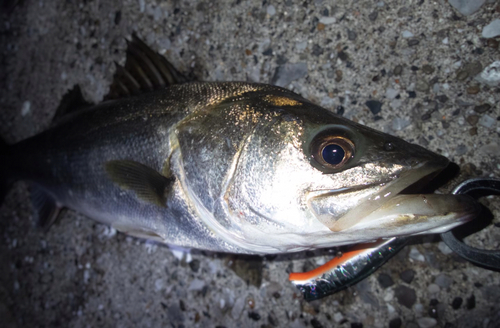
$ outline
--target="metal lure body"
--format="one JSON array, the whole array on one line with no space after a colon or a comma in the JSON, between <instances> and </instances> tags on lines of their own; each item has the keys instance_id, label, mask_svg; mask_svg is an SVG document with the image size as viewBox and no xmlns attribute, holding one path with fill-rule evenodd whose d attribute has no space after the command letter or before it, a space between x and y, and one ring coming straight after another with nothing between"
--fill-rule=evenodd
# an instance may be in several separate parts
<instances>
[{"instance_id":1,"label":"metal lure body","mask_svg":"<svg viewBox=\"0 0 500 328\"><path fill-rule=\"evenodd\" d=\"M310 301L322 298L340 291L349 287L357 283L370 275L402 249L407 243L408 238L392 238L368 244L360 245L351 249L338 258L332 260L312 271L303 273L291 273L289 279L303 294L305 300Z\"/></svg>"}]
</instances>

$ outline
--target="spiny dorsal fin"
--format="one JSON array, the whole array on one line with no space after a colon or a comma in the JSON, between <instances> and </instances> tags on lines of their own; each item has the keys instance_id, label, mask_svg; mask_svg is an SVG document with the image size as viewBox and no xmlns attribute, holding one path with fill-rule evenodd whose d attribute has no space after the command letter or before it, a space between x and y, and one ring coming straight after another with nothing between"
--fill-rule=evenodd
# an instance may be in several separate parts
<instances>
[{"instance_id":1,"label":"spiny dorsal fin","mask_svg":"<svg viewBox=\"0 0 500 328\"><path fill-rule=\"evenodd\" d=\"M42 228L46 231L56 222L60 213L62 207L57 203L51 195L41 188L37 186L32 186L31 191L31 198L33 207L35 211L36 220Z\"/></svg>"},{"instance_id":2,"label":"spiny dorsal fin","mask_svg":"<svg viewBox=\"0 0 500 328\"><path fill-rule=\"evenodd\" d=\"M184 83L189 81L186 77L179 72L161 55L155 52L150 48L133 33L131 41L127 41L127 58L124 68L117 64L117 69L109 92L104 99L112 99L121 98L177 84Z\"/></svg>"},{"instance_id":3,"label":"spiny dorsal fin","mask_svg":"<svg viewBox=\"0 0 500 328\"><path fill-rule=\"evenodd\" d=\"M54 116L53 121L54 122L58 121L65 116L69 114L74 113L82 109L90 106L91 104L85 100L81 92L79 85L74 85L72 89L71 89L63 96Z\"/></svg>"},{"instance_id":4,"label":"spiny dorsal fin","mask_svg":"<svg viewBox=\"0 0 500 328\"><path fill-rule=\"evenodd\" d=\"M179 84L184 83L189 81L189 79L179 72L175 68L165 57L155 52L149 47L134 33L132 36L132 44L134 44L134 48L136 47L149 58L150 58L154 66L158 71L159 75L164 79L167 85Z\"/></svg>"},{"instance_id":5,"label":"spiny dorsal fin","mask_svg":"<svg viewBox=\"0 0 500 328\"><path fill-rule=\"evenodd\" d=\"M128 160L116 160L114 161L109 161L105 163L105 169L112 181L125 190L131 190L135 192L138 198L149 203L152 203L162 207L166 207L166 197L170 186L173 182L175 178L168 178L162 175L153 169L147 166L137 162Z\"/></svg>"},{"instance_id":6,"label":"spiny dorsal fin","mask_svg":"<svg viewBox=\"0 0 500 328\"><path fill-rule=\"evenodd\" d=\"M122 98L154 90L176 84L185 83L191 81L179 72L161 55L152 50L141 40L133 33L131 41L127 41L127 58L124 68L115 62L116 70L113 81L109 92L104 98L105 100ZM76 85L64 95L54 117L53 122L58 121L65 116L92 105L83 98L79 85Z\"/></svg>"}]
</instances>

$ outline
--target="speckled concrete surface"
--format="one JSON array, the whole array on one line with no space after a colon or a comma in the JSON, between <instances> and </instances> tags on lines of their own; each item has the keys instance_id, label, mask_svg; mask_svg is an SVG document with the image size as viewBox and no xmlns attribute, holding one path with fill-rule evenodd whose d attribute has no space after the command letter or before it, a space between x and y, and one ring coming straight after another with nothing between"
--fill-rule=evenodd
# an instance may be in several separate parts
<instances>
[{"instance_id":1,"label":"speckled concrete surface","mask_svg":"<svg viewBox=\"0 0 500 328\"><path fill-rule=\"evenodd\" d=\"M79 83L87 99L98 103L107 91L114 71L114 61L125 62L125 39L135 30L151 47L165 54L178 69L205 81L242 80L281 84L348 118L414 142L449 157L462 168L462 174L441 191L446 192L454 183L468 176L500 176L500 129L499 88L478 82L473 77L499 58L499 38L482 38L483 28L500 16L500 4L484 0L475 13L465 17L445 0L393 1L305 1L158 2L147 0L37 1L24 1L9 14L2 13L0 27L0 135L11 144L46 129L64 92ZM433 236L418 239L372 276L356 286L322 300L306 303L287 280L288 271L306 269L330 259L335 251L301 254L288 257L237 259L221 254L171 252L169 248L124 236L69 210L47 234L39 230L32 218L27 184L17 183L0 209L0 319L5 327L59 326L84 327L102 326L243 327L498 327L500 323L500 274L465 263ZM498 249L500 230L493 224L484 231L469 238L471 243ZM496 223L500 222L498 199L486 199L493 211Z\"/></svg>"}]
</instances>

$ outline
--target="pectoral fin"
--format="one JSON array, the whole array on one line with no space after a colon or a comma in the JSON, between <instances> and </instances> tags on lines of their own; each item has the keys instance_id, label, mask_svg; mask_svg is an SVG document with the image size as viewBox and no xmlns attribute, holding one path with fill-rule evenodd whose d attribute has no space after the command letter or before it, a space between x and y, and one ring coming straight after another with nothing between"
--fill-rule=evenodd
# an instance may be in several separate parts
<instances>
[{"instance_id":1,"label":"pectoral fin","mask_svg":"<svg viewBox=\"0 0 500 328\"><path fill-rule=\"evenodd\" d=\"M137 226L132 224L122 223L112 224L112 227L119 231L134 237L162 242L165 242L165 238L156 232L146 228Z\"/></svg>"},{"instance_id":2,"label":"pectoral fin","mask_svg":"<svg viewBox=\"0 0 500 328\"><path fill-rule=\"evenodd\" d=\"M175 178L168 178L162 175L153 169L147 166L137 162L128 160L117 160L115 161L110 161L105 164L105 169L112 181L125 190L131 190L135 192L138 198L149 203L155 204L159 206L166 207L166 197L170 186L173 182Z\"/></svg>"}]
</instances>

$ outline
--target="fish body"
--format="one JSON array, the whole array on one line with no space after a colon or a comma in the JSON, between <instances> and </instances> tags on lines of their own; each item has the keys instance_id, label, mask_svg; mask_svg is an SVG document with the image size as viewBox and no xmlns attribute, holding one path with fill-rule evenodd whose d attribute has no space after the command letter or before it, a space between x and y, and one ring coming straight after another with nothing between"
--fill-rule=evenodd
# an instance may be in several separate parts
<instances>
[{"instance_id":1,"label":"fish body","mask_svg":"<svg viewBox=\"0 0 500 328\"><path fill-rule=\"evenodd\" d=\"M270 85L238 82L200 82L175 84L131 97L109 101L65 115L50 129L38 135L2 149L1 172L11 179L32 181L34 205L41 217L54 217L60 207L67 207L128 234L179 246L225 252L257 254L281 253L371 241L381 238L446 231L472 218L477 211L476 202L464 195L400 195L401 191L425 178L434 176L449 164L447 159L421 147L342 118L288 90ZM141 84L148 86L156 79L179 81L178 74L140 43L146 65L132 69L140 77L147 71L154 77ZM141 85L124 71L129 83L118 83L118 89L133 93ZM153 62L159 62L162 69L151 69Z\"/></svg>"}]
</instances>

